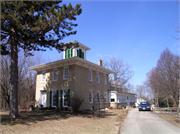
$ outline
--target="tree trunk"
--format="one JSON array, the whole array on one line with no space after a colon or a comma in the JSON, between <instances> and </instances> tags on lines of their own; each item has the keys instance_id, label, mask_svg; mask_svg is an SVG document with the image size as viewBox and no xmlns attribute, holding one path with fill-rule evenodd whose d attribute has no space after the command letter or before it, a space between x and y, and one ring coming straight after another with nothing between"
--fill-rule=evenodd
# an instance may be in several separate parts
<instances>
[{"instance_id":1,"label":"tree trunk","mask_svg":"<svg viewBox=\"0 0 180 134\"><path fill-rule=\"evenodd\" d=\"M10 118L15 118L19 116L18 109L18 49L17 47L18 43L15 39L15 37L11 36L11 59L10 74Z\"/></svg>"}]
</instances>

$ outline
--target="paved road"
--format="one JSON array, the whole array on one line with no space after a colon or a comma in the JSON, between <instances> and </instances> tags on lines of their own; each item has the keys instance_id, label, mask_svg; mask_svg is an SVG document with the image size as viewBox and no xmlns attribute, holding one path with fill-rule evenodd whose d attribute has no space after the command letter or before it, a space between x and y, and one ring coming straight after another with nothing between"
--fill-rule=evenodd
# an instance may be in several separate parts
<instances>
[{"instance_id":1,"label":"paved road","mask_svg":"<svg viewBox=\"0 0 180 134\"><path fill-rule=\"evenodd\" d=\"M180 134L180 128L177 127L162 119L158 116L155 114L148 111L140 111L139 113L138 109L131 109L133 110L129 111L127 118L125 120L122 134Z\"/></svg>"}]
</instances>

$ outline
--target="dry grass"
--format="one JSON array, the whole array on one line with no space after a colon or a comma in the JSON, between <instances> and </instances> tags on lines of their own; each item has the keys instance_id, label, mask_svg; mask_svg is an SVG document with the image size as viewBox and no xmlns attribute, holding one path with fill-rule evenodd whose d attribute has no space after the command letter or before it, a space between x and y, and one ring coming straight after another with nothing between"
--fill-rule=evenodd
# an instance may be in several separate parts
<instances>
[{"instance_id":1,"label":"dry grass","mask_svg":"<svg viewBox=\"0 0 180 134\"><path fill-rule=\"evenodd\" d=\"M157 113L158 116L167 121L176 126L180 128L180 116L178 114L168 113Z\"/></svg>"},{"instance_id":2,"label":"dry grass","mask_svg":"<svg viewBox=\"0 0 180 134\"><path fill-rule=\"evenodd\" d=\"M102 133L106 134L113 133L119 133L121 132L124 120L126 118L128 111L124 109L118 110L119 109L115 110L110 110L106 111L105 116L106 114L105 118L99 118L95 117L94 118L92 114L78 114L78 115L66 113L54 112L53 111L45 112L20 112L20 116L16 119L10 119L8 113L9 112L1 112L1 131L0 133L4 134L21 133L31 134L34 133L42 134L47 133L55 133L53 134L60 133L72 134L77 133L79 134L84 133Z\"/></svg>"}]
</instances>

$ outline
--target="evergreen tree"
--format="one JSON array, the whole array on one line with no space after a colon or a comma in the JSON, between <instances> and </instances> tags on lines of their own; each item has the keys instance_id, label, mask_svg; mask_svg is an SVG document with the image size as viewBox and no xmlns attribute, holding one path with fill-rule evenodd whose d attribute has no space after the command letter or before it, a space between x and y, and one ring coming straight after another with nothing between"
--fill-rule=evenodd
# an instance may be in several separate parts
<instances>
[{"instance_id":1,"label":"evergreen tree","mask_svg":"<svg viewBox=\"0 0 180 134\"><path fill-rule=\"evenodd\" d=\"M0 43L1 47L1 55L11 55L10 78L10 117L15 118L19 116L18 111L18 102L17 98L18 98L17 94L18 84L18 48L23 48L26 55L32 55L31 52L34 51L44 51L48 48L50 49L55 48L59 52L63 51L65 46L66 49L78 45L76 44L70 44L65 44L59 41L65 37L71 35L76 34L76 31L73 31L73 27L77 26L77 24L74 24L72 21L76 20L76 16L81 14L82 10L80 7L82 5L78 4L74 7L70 4L67 7L64 3L62 6L60 5L62 1L1 1L1 39Z\"/></svg>"}]
</instances>

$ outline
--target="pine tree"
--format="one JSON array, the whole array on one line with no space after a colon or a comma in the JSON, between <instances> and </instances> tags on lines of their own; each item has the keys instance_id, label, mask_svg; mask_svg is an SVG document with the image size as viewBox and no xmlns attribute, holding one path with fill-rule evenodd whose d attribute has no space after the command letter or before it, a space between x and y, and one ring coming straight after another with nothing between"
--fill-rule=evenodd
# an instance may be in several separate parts
<instances>
[{"instance_id":1,"label":"pine tree","mask_svg":"<svg viewBox=\"0 0 180 134\"><path fill-rule=\"evenodd\" d=\"M63 39L63 38L67 36L76 34L76 31L73 31L73 27L78 26L71 21L76 20L76 16L81 14L82 10L80 7L82 5L78 4L74 7L70 4L67 7L65 4L61 4L62 1L1 1L1 39L0 43L1 47L1 55L10 55L11 57L10 85L10 117L15 118L19 116L18 109L17 91L18 89L17 84L18 86L18 54L19 48L23 49L26 55L32 55L31 51L44 51L48 48L50 49L55 48L59 52L63 51L65 46L66 50L67 49L78 45L76 44L70 44L65 44L59 41Z\"/></svg>"}]
</instances>

